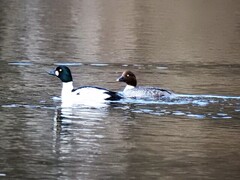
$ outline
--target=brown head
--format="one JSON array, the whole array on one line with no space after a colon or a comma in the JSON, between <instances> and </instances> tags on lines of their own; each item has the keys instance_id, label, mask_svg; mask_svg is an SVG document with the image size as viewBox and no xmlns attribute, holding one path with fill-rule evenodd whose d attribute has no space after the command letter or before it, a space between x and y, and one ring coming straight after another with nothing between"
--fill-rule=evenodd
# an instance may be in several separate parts
<instances>
[{"instance_id":1,"label":"brown head","mask_svg":"<svg viewBox=\"0 0 240 180\"><path fill-rule=\"evenodd\" d=\"M131 71L127 70L122 73L122 74L116 81L120 82L124 82L128 85L136 87L137 86L137 82L136 77Z\"/></svg>"}]
</instances>

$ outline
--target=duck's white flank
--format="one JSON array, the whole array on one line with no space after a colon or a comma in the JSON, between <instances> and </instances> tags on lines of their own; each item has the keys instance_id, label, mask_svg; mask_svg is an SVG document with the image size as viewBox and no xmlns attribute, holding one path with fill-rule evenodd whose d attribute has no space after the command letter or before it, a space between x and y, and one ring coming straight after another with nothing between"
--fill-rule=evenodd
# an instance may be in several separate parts
<instances>
[{"instance_id":1,"label":"duck's white flank","mask_svg":"<svg viewBox=\"0 0 240 180\"><path fill-rule=\"evenodd\" d=\"M91 86L77 89L73 91L73 82L68 82L66 83L62 83L62 91L61 95L62 105L66 106L70 106L76 104L82 104L91 105L95 103L102 103L106 101L104 100L110 97L110 95L105 93L107 92L107 91L103 89L99 89Z\"/></svg>"}]
</instances>

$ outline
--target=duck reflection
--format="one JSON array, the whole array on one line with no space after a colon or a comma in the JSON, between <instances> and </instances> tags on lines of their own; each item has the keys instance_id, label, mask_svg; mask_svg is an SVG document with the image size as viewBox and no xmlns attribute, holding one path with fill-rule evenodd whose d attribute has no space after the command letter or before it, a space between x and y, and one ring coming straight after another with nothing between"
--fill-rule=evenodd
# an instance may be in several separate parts
<instances>
[{"instance_id":1,"label":"duck reflection","mask_svg":"<svg viewBox=\"0 0 240 180\"><path fill-rule=\"evenodd\" d=\"M85 106L71 107L61 107L57 108L55 114L54 118L55 128L54 130L56 134L63 133L64 130L70 130L71 132L71 128L75 128L77 126L81 126L80 128L82 129L82 126L94 125L95 124L96 125L100 123L107 115L108 117L108 104L100 104L102 105L98 107L100 108L94 108Z\"/></svg>"},{"instance_id":2,"label":"duck reflection","mask_svg":"<svg viewBox=\"0 0 240 180\"><path fill-rule=\"evenodd\" d=\"M67 159L75 157L78 157L78 160L82 159L83 161L90 162L94 161L95 157L88 155L89 154L101 154L101 147L99 143L100 140L105 137L103 128L105 130L104 124L104 120L108 115L108 108L100 108L100 109L84 107L79 107L77 108L57 108L55 113L54 120L53 147L52 149L58 157L58 163L60 164L64 163L68 163ZM70 160L73 161L74 159Z\"/></svg>"},{"instance_id":3,"label":"duck reflection","mask_svg":"<svg viewBox=\"0 0 240 180\"><path fill-rule=\"evenodd\" d=\"M125 141L123 136L127 135L128 127L124 125L125 123L120 118L115 115L122 112L122 110L111 111L114 105L112 104L106 107L102 108L79 107L77 108L61 108L63 107L56 108L54 119L53 145L52 150L56 157L58 166L61 167L71 167L75 163L76 172L83 172L90 171L89 176L96 171L102 171L111 170L124 171L124 167L120 167L112 166L112 163L122 162L125 157L121 153L126 153L125 149L131 145ZM78 175L74 173L70 175L73 179L77 179ZM65 172L71 172L64 169L61 170ZM126 134L125 132L126 127Z\"/></svg>"}]
</instances>

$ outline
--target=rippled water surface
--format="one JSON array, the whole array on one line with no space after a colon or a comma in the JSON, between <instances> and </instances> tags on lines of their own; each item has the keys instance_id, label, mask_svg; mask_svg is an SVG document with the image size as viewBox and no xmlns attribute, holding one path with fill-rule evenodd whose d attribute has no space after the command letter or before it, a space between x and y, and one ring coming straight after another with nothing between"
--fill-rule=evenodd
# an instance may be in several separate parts
<instances>
[{"instance_id":1,"label":"rippled water surface","mask_svg":"<svg viewBox=\"0 0 240 180\"><path fill-rule=\"evenodd\" d=\"M168 1L109 1L84 1L32 1L28 0L16 1L0 1L0 138L0 179L146 179L240 179L240 173L240 60L240 5L238 1ZM68 108L63 108L60 101L61 81L47 74L49 70L61 64L69 66L72 71L75 86L86 85L96 85L118 91L124 89L124 84L115 81L127 68L136 74L139 85L148 85L172 89L177 95L175 99L158 101L126 100L104 104L99 107L80 106Z\"/></svg>"}]
</instances>

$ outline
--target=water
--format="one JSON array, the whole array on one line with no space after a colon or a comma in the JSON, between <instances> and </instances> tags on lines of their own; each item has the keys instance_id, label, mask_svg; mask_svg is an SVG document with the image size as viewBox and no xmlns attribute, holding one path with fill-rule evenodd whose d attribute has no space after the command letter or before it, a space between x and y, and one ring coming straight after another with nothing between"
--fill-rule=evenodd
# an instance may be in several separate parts
<instances>
[{"instance_id":1,"label":"water","mask_svg":"<svg viewBox=\"0 0 240 180\"><path fill-rule=\"evenodd\" d=\"M240 126L239 117L240 113L239 76L240 68L239 31L239 13L240 5L237 1L225 2L213 1L209 2L201 1L194 2L190 1L101 1L9 1L0 1L0 124L0 179L7 179L239 179L240 175ZM80 106L71 108L62 108L59 100L61 84L57 78L48 75L47 71L61 64L69 66L73 74L75 85L97 85L118 91L124 89L124 84L115 81L127 68L136 74L139 84L166 87L178 94L177 98L167 101L124 100L107 104L97 108Z\"/></svg>"}]
</instances>

